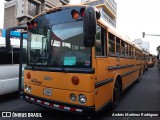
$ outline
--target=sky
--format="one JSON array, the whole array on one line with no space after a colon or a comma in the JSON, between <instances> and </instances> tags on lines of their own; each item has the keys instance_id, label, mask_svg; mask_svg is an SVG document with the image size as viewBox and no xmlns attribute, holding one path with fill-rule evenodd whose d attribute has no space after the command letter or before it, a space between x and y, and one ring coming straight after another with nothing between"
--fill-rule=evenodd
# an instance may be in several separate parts
<instances>
[{"instance_id":1,"label":"sky","mask_svg":"<svg viewBox=\"0 0 160 120\"><path fill-rule=\"evenodd\" d=\"M160 0L116 0L117 4L117 31L118 31L123 34L125 34L129 36L133 39L142 38L142 32L144 32L147 34L151 34L160 35L160 13L159 15L160 7ZM149 41L150 45L150 53L157 55L156 47L159 45L160 45L160 36L144 36L146 37L142 40L145 41Z\"/></svg>"},{"instance_id":2,"label":"sky","mask_svg":"<svg viewBox=\"0 0 160 120\"><path fill-rule=\"evenodd\" d=\"M144 32L147 34L151 34L160 35L160 13L159 15L160 7L160 0L115 0L115 1L117 4L117 24L116 28L118 32L124 36L129 36L129 37L133 42L133 39L137 39L141 38L144 41L149 41L150 45L150 53L157 55L156 47L159 45L160 45L160 36L155 37L151 36L145 36L145 38L142 38L142 36L142 32ZM78 3L82 0L70 0L72 4L77 3Z\"/></svg>"},{"instance_id":3,"label":"sky","mask_svg":"<svg viewBox=\"0 0 160 120\"><path fill-rule=\"evenodd\" d=\"M142 32L144 32L147 34L153 34L160 35L160 13L159 15L160 7L160 0L115 0L117 4L117 24L116 28L119 33L125 36L129 36L132 39L142 38ZM150 43L150 51L151 53L156 55L157 54L156 49L157 46L160 45L160 36L152 37L154 36L145 36L145 38L143 38L143 41L149 41ZM4 4L4 0L0 0L0 28L3 28L3 20L4 12L3 14ZM69 1L73 4L79 4L81 0L71 0Z\"/></svg>"}]
</instances>

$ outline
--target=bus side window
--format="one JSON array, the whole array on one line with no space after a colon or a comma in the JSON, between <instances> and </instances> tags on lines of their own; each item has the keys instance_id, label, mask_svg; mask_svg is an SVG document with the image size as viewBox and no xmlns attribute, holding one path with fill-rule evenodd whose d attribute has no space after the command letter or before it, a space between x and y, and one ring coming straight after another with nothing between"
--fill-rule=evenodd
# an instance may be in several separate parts
<instances>
[{"instance_id":1,"label":"bus side window","mask_svg":"<svg viewBox=\"0 0 160 120\"><path fill-rule=\"evenodd\" d=\"M96 35L96 39L95 50L96 53L95 53L97 57L98 56L106 56L106 30L103 28L97 25L97 30L95 31L97 31Z\"/></svg>"},{"instance_id":2,"label":"bus side window","mask_svg":"<svg viewBox=\"0 0 160 120\"><path fill-rule=\"evenodd\" d=\"M122 55L125 55L125 46L124 41L121 41L121 45Z\"/></svg>"},{"instance_id":3,"label":"bus side window","mask_svg":"<svg viewBox=\"0 0 160 120\"><path fill-rule=\"evenodd\" d=\"M117 54L121 54L120 44L120 40L117 36L116 39L116 52Z\"/></svg>"},{"instance_id":4,"label":"bus side window","mask_svg":"<svg viewBox=\"0 0 160 120\"><path fill-rule=\"evenodd\" d=\"M129 55L130 58L132 54L131 53L131 47L128 43Z\"/></svg>"},{"instance_id":5,"label":"bus side window","mask_svg":"<svg viewBox=\"0 0 160 120\"><path fill-rule=\"evenodd\" d=\"M133 45L131 48L131 53L133 55L131 55L133 59L134 55L133 50Z\"/></svg>"},{"instance_id":6,"label":"bus side window","mask_svg":"<svg viewBox=\"0 0 160 120\"><path fill-rule=\"evenodd\" d=\"M135 59L135 48L133 46L133 56Z\"/></svg>"},{"instance_id":7,"label":"bus side window","mask_svg":"<svg viewBox=\"0 0 160 120\"><path fill-rule=\"evenodd\" d=\"M128 56L128 45L129 44L125 43L125 55Z\"/></svg>"},{"instance_id":8,"label":"bus side window","mask_svg":"<svg viewBox=\"0 0 160 120\"><path fill-rule=\"evenodd\" d=\"M115 54L115 44L114 35L110 33L109 34L109 53L114 54Z\"/></svg>"},{"instance_id":9,"label":"bus side window","mask_svg":"<svg viewBox=\"0 0 160 120\"><path fill-rule=\"evenodd\" d=\"M138 53L136 48L135 51L135 58L138 59Z\"/></svg>"}]
</instances>

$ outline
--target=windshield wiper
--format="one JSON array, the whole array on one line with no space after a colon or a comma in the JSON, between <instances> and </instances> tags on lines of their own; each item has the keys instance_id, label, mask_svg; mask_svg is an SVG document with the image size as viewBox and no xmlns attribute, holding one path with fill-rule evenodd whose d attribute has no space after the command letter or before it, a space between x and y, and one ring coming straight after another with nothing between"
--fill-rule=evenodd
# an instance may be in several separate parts
<instances>
[{"instance_id":1,"label":"windshield wiper","mask_svg":"<svg viewBox=\"0 0 160 120\"><path fill-rule=\"evenodd\" d=\"M61 71L66 71L63 65L63 62L59 62L58 66L59 64L59 67L63 70Z\"/></svg>"},{"instance_id":2,"label":"windshield wiper","mask_svg":"<svg viewBox=\"0 0 160 120\"><path fill-rule=\"evenodd\" d=\"M45 48L40 55L36 60L33 66L32 67L33 70L36 65L39 59L43 57L42 56L44 53L45 52L47 51L46 48ZM46 57L43 58L44 59ZM43 59L42 61L43 62Z\"/></svg>"}]
</instances>

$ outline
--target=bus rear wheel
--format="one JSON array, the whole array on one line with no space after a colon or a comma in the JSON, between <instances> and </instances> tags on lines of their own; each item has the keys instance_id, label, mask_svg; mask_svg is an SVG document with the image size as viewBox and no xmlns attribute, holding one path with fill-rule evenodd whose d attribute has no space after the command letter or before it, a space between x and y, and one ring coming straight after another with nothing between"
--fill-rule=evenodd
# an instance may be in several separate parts
<instances>
[{"instance_id":1,"label":"bus rear wheel","mask_svg":"<svg viewBox=\"0 0 160 120\"><path fill-rule=\"evenodd\" d=\"M113 94L113 98L112 107L113 109L116 108L120 100L122 95L121 86L118 80L116 80L114 85Z\"/></svg>"},{"instance_id":2,"label":"bus rear wheel","mask_svg":"<svg viewBox=\"0 0 160 120\"><path fill-rule=\"evenodd\" d=\"M136 81L138 83L139 83L141 78L141 68L139 72L139 76Z\"/></svg>"}]
</instances>

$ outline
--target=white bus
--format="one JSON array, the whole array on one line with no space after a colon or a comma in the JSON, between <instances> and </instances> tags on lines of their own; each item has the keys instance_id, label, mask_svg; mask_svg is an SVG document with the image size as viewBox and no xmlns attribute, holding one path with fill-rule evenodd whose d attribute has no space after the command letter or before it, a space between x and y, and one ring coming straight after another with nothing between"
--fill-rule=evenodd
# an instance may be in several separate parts
<instances>
[{"instance_id":1,"label":"white bus","mask_svg":"<svg viewBox=\"0 0 160 120\"><path fill-rule=\"evenodd\" d=\"M5 94L14 92L18 91L19 81L19 68L20 56L19 52L20 54L20 42L19 38L10 38L12 47L10 52L6 52L6 50L5 37L0 37L0 57L1 55L0 60L0 95L4 95ZM25 57L23 57L23 62L25 62ZM25 42L27 41L23 42L26 44Z\"/></svg>"}]
</instances>

